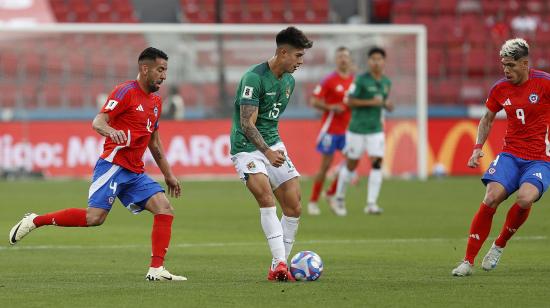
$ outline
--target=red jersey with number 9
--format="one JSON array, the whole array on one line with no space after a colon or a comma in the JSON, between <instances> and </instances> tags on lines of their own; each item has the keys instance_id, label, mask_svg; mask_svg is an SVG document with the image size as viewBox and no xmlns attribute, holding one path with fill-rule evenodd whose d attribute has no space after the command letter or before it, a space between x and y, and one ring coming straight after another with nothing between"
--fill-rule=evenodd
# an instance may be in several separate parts
<instances>
[{"instance_id":1,"label":"red jersey with number 9","mask_svg":"<svg viewBox=\"0 0 550 308\"><path fill-rule=\"evenodd\" d=\"M101 111L109 115L109 125L117 130L123 130L127 136L127 140L125 144L117 144L108 137L106 139L104 145L104 151L100 157L135 173L144 173L143 155L149 143L152 133L158 129L158 122L161 114L162 102L160 97L154 93L147 94L140 87L137 81L133 81L128 81L116 86L108 98Z\"/></svg>"},{"instance_id":2,"label":"red jersey with number 9","mask_svg":"<svg viewBox=\"0 0 550 308\"><path fill-rule=\"evenodd\" d=\"M530 69L528 80L519 85L514 85L505 78L498 80L490 91L486 104L487 108L495 113L503 109L505 110L507 117L507 128L504 142L503 151L514 155L520 158L528 160L537 160L550 161L550 145L549 136L550 114L550 75L546 72Z\"/></svg>"}]
</instances>

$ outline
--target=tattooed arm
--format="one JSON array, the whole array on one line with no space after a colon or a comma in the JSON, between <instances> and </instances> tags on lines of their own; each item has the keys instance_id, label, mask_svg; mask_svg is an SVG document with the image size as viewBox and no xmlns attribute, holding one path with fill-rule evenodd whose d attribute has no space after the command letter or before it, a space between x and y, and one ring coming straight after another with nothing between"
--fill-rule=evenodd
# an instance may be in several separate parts
<instances>
[{"instance_id":1,"label":"tattooed arm","mask_svg":"<svg viewBox=\"0 0 550 308\"><path fill-rule=\"evenodd\" d=\"M164 153L158 130L155 130L152 134L149 142L148 147L154 159L165 178L165 181L168 187L168 194L173 197L179 197L181 192L181 188L179 183L176 177L174 176Z\"/></svg>"},{"instance_id":2,"label":"tattooed arm","mask_svg":"<svg viewBox=\"0 0 550 308\"><path fill-rule=\"evenodd\" d=\"M285 159L284 153L282 153L279 151L274 151L270 149L261 135L257 128L255 124L257 119L259 107L251 105L240 105L240 120L241 128L243 132L249 141L253 143L257 149L265 155L273 166L278 167L284 163Z\"/></svg>"},{"instance_id":3,"label":"tattooed arm","mask_svg":"<svg viewBox=\"0 0 550 308\"><path fill-rule=\"evenodd\" d=\"M487 139L493 124L494 120L496 116L496 113L491 111L487 108L486 112L481 119L478 126L477 136L476 141L476 145L470 158L468 162L468 167L474 168L479 166L479 159L484 156L481 146L484 144Z\"/></svg>"}]
</instances>

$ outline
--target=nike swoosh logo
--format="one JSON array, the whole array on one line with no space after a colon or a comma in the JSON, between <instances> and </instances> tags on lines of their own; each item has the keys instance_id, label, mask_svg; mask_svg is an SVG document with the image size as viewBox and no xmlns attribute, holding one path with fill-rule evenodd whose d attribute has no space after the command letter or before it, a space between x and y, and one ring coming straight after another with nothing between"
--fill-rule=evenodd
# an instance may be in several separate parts
<instances>
[{"instance_id":1,"label":"nike swoosh logo","mask_svg":"<svg viewBox=\"0 0 550 308\"><path fill-rule=\"evenodd\" d=\"M172 277L159 276L167 280L172 280Z\"/></svg>"},{"instance_id":2,"label":"nike swoosh logo","mask_svg":"<svg viewBox=\"0 0 550 308\"><path fill-rule=\"evenodd\" d=\"M16 243L16 239L15 239L17 232L19 228L22 223L21 221L18 226L16 228L13 234L12 235L10 243L13 244L15 244Z\"/></svg>"}]
</instances>

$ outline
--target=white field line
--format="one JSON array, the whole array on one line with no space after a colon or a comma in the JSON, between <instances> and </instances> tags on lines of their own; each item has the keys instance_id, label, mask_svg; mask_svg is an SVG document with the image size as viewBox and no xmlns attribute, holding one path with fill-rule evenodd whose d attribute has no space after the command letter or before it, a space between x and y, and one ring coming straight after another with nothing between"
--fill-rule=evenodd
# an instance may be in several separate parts
<instances>
[{"instance_id":1,"label":"white field line","mask_svg":"<svg viewBox=\"0 0 550 308\"><path fill-rule=\"evenodd\" d=\"M396 238L394 239L352 239L344 240L313 240L297 241L298 244L316 244L339 245L374 244L400 244L423 243L437 243L444 242L465 241L464 238L456 239L458 238ZM0 251L21 250L36 250L89 249L106 249L110 250L121 249L142 249L149 248L150 245L139 244L121 245L35 245L25 246L23 243L15 246L0 246ZM177 243L170 245L170 248L197 248L220 247L266 246L266 242L231 242L213 243ZM538 241L547 240L548 236L519 236L512 239L515 241Z\"/></svg>"}]
</instances>

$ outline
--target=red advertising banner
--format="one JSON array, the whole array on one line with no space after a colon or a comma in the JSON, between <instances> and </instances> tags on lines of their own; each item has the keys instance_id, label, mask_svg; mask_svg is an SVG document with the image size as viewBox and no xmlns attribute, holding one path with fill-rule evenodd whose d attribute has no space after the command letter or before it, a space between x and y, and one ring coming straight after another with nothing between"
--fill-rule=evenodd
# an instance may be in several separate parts
<instances>
[{"instance_id":1,"label":"red advertising banner","mask_svg":"<svg viewBox=\"0 0 550 308\"><path fill-rule=\"evenodd\" d=\"M94 132L91 127L91 122L16 122L0 123L0 169L9 170L20 169L41 171L48 176L69 176L84 177L89 176L98 157L102 150L103 138ZM227 175L236 176L229 154L229 133L231 124L229 120L206 120L185 122L165 121L161 123L160 132L167 158L177 176L220 176ZM470 169L465 166L475 140L478 120L429 120L429 138L428 163L430 170L437 165L451 175L480 174L490 163L501 149L505 126L505 121L496 121L489 139L484 149L486 153L480 169ZM386 126L386 145L385 172L393 175L416 174L416 156L417 130L415 121L389 120ZM320 163L320 155L314 150L320 123L314 120L282 120L280 127L281 135L294 164L303 175L314 175ZM147 151L144 159L148 173L159 174L153 159ZM360 173L366 173L369 163L362 162L360 166ZM337 161L341 160L341 156L337 155Z\"/></svg>"}]
</instances>

